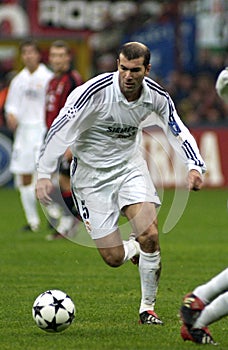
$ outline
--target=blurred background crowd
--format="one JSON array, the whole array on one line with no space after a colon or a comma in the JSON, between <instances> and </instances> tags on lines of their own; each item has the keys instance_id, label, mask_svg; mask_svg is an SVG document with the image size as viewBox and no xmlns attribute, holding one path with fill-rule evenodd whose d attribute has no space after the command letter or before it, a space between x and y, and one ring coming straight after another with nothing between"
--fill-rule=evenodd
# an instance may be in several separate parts
<instances>
[{"instance_id":1,"label":"blurred background crowd","mask_svg":"<svg viewBox=\"0 0 228 350\"><path fill-rule=\"evenodd\" d=\"M51 41L61 38L70 42L74 56L74 63L85 80L99 73L116 70L116 64L117 50L120 44L126 41L142 41L150 47L152 56L151 62L152 66L151 76L164 87L168 90L176 105L180 116L188 126L216 126L227 125L228 115L228 107L217 95L214 87L216 78L221 70L228 65L228 1L224 0L127 1L99 1L35 0L30 1L22 0L2 0L0 6L0 126L5 126L4 111L4 102L8 86L12 78L20 68L18 60L18 47L21 40L27 37L34 37L40 42L43 53L43 61L48 64L46 52Z\"/></svg>"}]
</instances>

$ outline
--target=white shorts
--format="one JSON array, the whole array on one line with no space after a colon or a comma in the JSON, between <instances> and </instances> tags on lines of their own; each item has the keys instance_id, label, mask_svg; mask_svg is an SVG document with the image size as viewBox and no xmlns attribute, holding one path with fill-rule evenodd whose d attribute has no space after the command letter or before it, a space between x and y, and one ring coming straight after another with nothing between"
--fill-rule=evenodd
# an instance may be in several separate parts
<instances>
[{"instance_id":1,"label":"white shorts","mask_svg":"<svg viewBox=\"0 0 228 350\"><path fill-rule=\"evenodd\" d=\"M15 141L14 141L12 154L10 167L10 171L14 174L33 174L36 169L36 164L41 146L43 143L45 132L45 127L39 124L33 125L26 125L22 124L18 126L15 135Z\"/></svg>"},{"instance_id":2,"label":"white shorts","mask_svg":"<svg viewBox=\"0 0 228 350\"><path fill-rule=\"evenodd\" d=\"M141 159L139 163L127 164L107 169L96 169L83 165L72 163L71 170L71 179L73 196L79 211L87 230L93 239L102 238L117 230L120 213L123 207L131 204L143 202L153 202L158 207L161 203L157 194L149 173L145 160Z\"/></svg>"}]
</instances>

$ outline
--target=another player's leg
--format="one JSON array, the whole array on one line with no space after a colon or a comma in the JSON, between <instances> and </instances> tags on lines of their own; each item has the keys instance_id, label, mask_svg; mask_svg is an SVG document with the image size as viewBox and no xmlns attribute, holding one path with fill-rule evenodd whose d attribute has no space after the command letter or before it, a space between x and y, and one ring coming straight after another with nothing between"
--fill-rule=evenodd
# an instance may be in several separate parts
<instances>
[{"instance_id":1,"label":"another player's leg","mask_svg":"<svg viewBox=\"0 0 228 350\"><path fill-rule=\"evenodd\" d=\"M61 213L58 222L55 226L55 232L46 236L46 240L52 240L62 238L72 238L76 233L78 226L79 222L71 192L70 179L70 163L65 160L63 168L63 162L61 163L59 177L59 182L60 190L56 187L54 192L52 195L53 200L59 207Z\"/></svg>"},{"instance_id":2,"label":"another player's leg","mask_svg":"<svg viewBox=\"0 0 228 350\"><path fill-rule=\"evenodd\" d=\"M62 214L57 230L58 232L67 237L72 235L74 230L75 235L76 231L79 221L76 217L76 212L74 202L72 196L71 190L70 175L70 169L71 159L67 159L63 158L60 165L59 174L59 183L61 191L61 194L64 202Z\"/></svg>"},{"instance_id":3,"label":"another player's leg","mask_svg":"<svg viewBox=\"0 0 228 350\"><path fill-rule=\"evenodd\" d=\"M180 314L183 321L186 325L191 326L195 323L197 319L200 315L205 306L218 295L222 293L223 291L227 290L228 284L228 268L227 268L216 276L206 283L195 288L192 292L187 294L183 299L182 305L180 310Z\"/></svg>"},{"instance_id":4,"label":"another player's leg","mask_svg":"<svg viewBox=\"0 0 228 350\"><path fill-rule=\"evenodd\" d=\"M40 220L38 212L37 203L35 192L35 185L31 174L26 174L28 175L22 175L18 186L20 194L21 201L24 211L27 222L27 225L23 228L26 230L37 231L39 227L40 221Z\"/></svg>"},{"instance_id":5,"label":"another player's leg","mask_svg":"<svg viewBox=\"0 0 228 350\"><path fill-rule=\"evenodd\" d=\"M189 340L197 343L206 344L215 344L213 339L207 326L225 316L228 315L228 292L226 292L228 284L228 269L226 269L213 278L207 283L198 287L190 294L184 297L180 312L182 319L184 323L181 328L181 335L184 340ZM210 304L208 303L212 300Z\"/></svg>"},{"instance_id":6,"label":"another player's leg","mask_svg":"<svg viewBox=\"0 0 228 350\"><path fill-rule=\"evenodd\" d=\"M181 331L181 335L184 340L189 340L197 343L206 344L215 344L213 339L207 326L212 323L217 321L223 317L228 315L228 291L220 295L204 308L201 313L192 327L188 327L185 325L182 326Z\"/></svg>"},{"instance_id":7,"label":"another player's leg","mask_svg":"<svg viewBox=\"0 0 228 350\"><path fill-rule=\"evenodd\" d=\"M204 308L200 315L196 321L193 325L193 328L202 328L206 327L212 323L216 321L217 321L223 317L228 315L228 291L220 295Z\"/></svg>"}]
</instances>

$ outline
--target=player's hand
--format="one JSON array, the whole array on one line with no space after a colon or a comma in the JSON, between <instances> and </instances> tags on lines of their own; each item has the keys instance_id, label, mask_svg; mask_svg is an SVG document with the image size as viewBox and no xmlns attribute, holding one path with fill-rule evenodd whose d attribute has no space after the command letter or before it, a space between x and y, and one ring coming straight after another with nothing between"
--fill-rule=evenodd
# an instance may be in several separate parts
<instances>
[{"instance_id":1,"label":"player's hand","mask_svg":"<svg viewBox=\"0 0 228 350\"><path fill-rule=\"evenodd\" d=\"M53 185L50 179L45 178L41 179L43 178L37 180L36 189L36 194L37 198L41 203L42 204L46 206L52 202L52 197L51 199L50 195L53 190Z\"/></svg>"},{"instance_id":2,"label":"player's hand","mask_svg":"<svg viewBox=\"0 0 228 350\"><path fill-rule=\"evenodd\" d=\"M202 176L197 170L193 169L189 171L188 176L188 189L191 190L197 191L201 189L203 185L203 181Z\"/></svg>"}]
</instances>

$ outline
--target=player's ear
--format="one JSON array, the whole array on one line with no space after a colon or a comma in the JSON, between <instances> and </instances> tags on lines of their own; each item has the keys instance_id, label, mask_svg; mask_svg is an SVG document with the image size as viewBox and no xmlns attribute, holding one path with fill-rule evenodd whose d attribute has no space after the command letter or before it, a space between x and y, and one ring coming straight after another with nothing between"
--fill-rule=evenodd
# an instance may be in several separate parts
<instances>
[{"instance_id":1,"label":"player's ear","mask_svg":"<svg viewBox=\"0 0 228 350\"><path fill-rule=\"evenodd\" d=\"M151 66L151 64L148 64L146 67L145 71L145 75L148 76L150 72Z\"/></svg>"}]
</instances>

